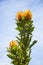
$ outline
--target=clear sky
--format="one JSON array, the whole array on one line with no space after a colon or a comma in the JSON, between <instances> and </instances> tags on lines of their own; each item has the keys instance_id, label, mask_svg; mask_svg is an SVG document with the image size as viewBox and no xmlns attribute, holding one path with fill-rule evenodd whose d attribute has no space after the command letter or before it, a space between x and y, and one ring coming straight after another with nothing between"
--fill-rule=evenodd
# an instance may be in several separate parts
<instances>
[{"instance_id":1,"label":"clear sky","mask_svg":"<svg viewBox=\"0 0 43 65\"><path fill-rule=\"evenodd\" d=\"M25 11L26 9L30 9L33 15L33 19L34 23L33 23L35 27L35 29L33 33L33 41L34 39L38 40L37 44L32 48L32 52L31 56L32 60L31 59L30 65L43 65L43 0L0 0L0 65L11 65L10 61L11 63L11 61L7 56L6 46L7 48L9 45L9 41L11 40L15 40L16 39L16 35L18 35L18 32L14 29L16 28L16 24L14 23L16 23L15 18L17 12L21 10L21 11Z\"/></svg>"}]
</instances>

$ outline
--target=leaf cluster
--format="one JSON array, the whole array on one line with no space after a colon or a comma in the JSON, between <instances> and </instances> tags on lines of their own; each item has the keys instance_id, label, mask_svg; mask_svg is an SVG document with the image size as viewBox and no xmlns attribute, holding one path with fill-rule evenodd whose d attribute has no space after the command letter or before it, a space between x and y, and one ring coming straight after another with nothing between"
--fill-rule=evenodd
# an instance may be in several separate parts
<instances>
[{"instance_id":1,"label":"leaf cluster","mask_svg":"<svg viewBox=\"0 0 43 65\"><path fill-rule=\"evenodd\" d=\"M8 48L7 50L9 54L7 54L8 57L12 59L12 64L15 65L28 65L31 59L30 54L31 56L31 50L32 46L36 44L37 41L35 39L31 44L32 36L32 32L33 32L35 27L33 25L33 21L31 20L26 21L24 20L19 21L15 20L18 21L16 23L17 25L16 30L20 32L19 33L18 35L20 36L16 36L18 44L18 46L15 46L11 48Z\"/></svg>"}]
</instances>

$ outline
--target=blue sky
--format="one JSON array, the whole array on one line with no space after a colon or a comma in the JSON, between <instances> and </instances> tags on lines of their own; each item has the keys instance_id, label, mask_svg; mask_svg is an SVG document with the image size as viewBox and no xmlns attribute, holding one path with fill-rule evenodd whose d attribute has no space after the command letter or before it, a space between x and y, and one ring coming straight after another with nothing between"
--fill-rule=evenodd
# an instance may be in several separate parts
<instances>
[{"instance_id":1,"label":"blue sky","mask_svg":"<svg viewBox=\"0 0 43 65\"><path fill-rule=\"evenodd\" d=\"M11 65L10 61L11 61L7 56L6 47L10 46L9 45L9 41L14 40L15 40L17 35L18 35L18 32L14 29L16 28L16 24L14 23L16 23L15 18L16 14L19 10L24 11L27 9L30 9L32 12L33 16L32 20L33 18L34 23L33 23L35 27L35 29L33 33L33 39L32 40L36 39L37 40L38 40L37 44L32 48L32 52L31 56L32 60L31 59L30 65L43 65L43 51L42 53L43 49L43 0L0 0L0 65Z\"/></svg>"}]
</instances>

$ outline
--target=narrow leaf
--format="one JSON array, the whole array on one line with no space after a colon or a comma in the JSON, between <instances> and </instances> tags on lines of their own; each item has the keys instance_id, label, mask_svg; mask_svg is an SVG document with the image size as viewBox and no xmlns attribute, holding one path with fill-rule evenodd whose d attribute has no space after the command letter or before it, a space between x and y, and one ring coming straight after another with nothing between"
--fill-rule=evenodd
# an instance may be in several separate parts
<instances>
[{"instance_id":1,"label":"narrow leaf","mask_svg":"<svg viewBox=\"0 0 43 65\"><path fill-rule=\"evenodd\" d=\"M34 40L30 46L30 48L37 43L37 40Z\"/></svg>"},{"instance_id":2,"label":"narrow leaf","mask_svg":"<svg viewBox=\"0 0 43 65\"><path fill-rule=\"evenodd\" d=\"M20 38L16 36L17 39L20 40Z\"/></svg>"},{"instance_id":3,"label":"narrow leaf","mask_svg":"<svg viewBox=\"0 0 43 65\"><path fill-rule=\"evenodd\" d=\"M7 54L8 57L12 59L14 59L14 55L12 54Z\"/></svg>"}]
</instances>

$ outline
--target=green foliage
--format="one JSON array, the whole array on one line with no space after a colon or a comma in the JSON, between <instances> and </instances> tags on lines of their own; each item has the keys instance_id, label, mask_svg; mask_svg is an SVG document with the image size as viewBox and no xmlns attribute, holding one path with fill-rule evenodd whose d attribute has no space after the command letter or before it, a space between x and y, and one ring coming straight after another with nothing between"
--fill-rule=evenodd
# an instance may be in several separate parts
<instances>
[{"instance_id":1,"label":"green foliage","mask_svg":"<svg viewBox=\"0 0 43 65\"><path fill-rule=\"evenodd\" d=\"M20 31L19 32L19 35L18 33L19 36L16 36L18 44L18 46L15 46L7 49L7 52L10 53L6 55L13 60L10 62L14 65L28 65L31 59L30 55L31 57L31 50L32 46L36 44L36 43L38 41L34 40L31 45L32 36L32 32L33 32L35 27L33 25L33 21L31 20L26 21L25 18L21 18L23 19L20 21L15 20L18 21L16 23L17 25L16 30Z\"/></svg>"}]
</instances>

